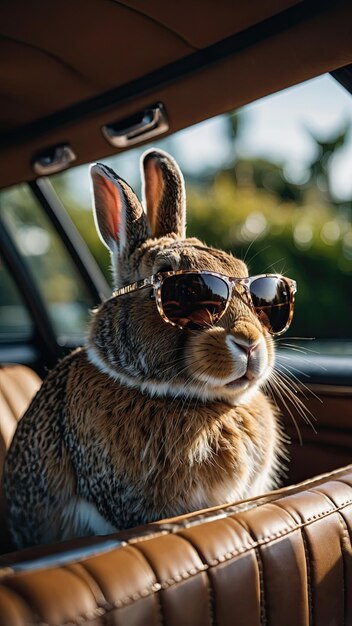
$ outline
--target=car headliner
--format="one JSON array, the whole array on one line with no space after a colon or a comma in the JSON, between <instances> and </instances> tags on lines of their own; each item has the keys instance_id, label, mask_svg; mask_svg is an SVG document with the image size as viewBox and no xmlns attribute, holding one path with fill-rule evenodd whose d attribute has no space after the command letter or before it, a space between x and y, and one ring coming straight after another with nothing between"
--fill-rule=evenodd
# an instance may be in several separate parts
<instances>
[{"instance_id":1,"label":"car headliner","mask_svg":"<svg viewBox=\"0 0 352 626\"><path fill-rule=\"evenodd\" d=\"M78 155L77 164L97 159L117 152L101 134L102 124L122 119L156 102L162 102L166 108L171 132L242 105L268 94L352 62L352 41L351 36L352 4L345 0L332 3L322 0L258 0L248 3L227 0L168 3L160 0L142 1L91 0L53 3L42 0L3 0L0 12L1 79L0 128L0 187L35 178L32 163L34 155L46 148L68 142Z\"/></svg>"}]
</instances>

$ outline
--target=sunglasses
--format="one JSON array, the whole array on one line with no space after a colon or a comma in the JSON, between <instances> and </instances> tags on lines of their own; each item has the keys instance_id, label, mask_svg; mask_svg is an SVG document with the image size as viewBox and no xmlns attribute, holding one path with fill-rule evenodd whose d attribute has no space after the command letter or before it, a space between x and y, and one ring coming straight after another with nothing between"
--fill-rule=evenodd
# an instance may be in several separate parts
<instances>
[{"instance_id":1,"label":"sunglasses","mask_svg":"<svg viewBox=\"0 0 352 626\"><path fill-rule=\"evenodd\" d=\"M236 294L248 304L271 335L279 335L286 331L290 324L293 316L294 298L296 291L296 282L289 278L274 274L266 274L243 278L237 278L208 271L179 271L159 272L148 278L136 282L117 290L113 291L113 296L118 297L148 287L152 287L158 311L163 320L181 329L188 328L194 330L199 330L215 325L225 313L232 299Z\"/></svg>"}]
</instances>

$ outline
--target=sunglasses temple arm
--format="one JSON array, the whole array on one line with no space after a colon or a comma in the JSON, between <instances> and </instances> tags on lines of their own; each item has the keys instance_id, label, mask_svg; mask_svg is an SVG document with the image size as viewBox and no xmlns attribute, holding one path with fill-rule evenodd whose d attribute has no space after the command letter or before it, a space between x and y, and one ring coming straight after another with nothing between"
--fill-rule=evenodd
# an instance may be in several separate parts
<instances>
[{"instance_id":1,"label":"sunglasses temple arm","mask_svg":"<svg viewBox=\"0 0 352 626\"><path fill-rule=\"evenodd\" d=\"M153 276L152 276L145 279L140 280L119 289L115 290L112 292L112 296L116 297L130 293L150 286L154 286Z\"/></svg>"}]
</instances>

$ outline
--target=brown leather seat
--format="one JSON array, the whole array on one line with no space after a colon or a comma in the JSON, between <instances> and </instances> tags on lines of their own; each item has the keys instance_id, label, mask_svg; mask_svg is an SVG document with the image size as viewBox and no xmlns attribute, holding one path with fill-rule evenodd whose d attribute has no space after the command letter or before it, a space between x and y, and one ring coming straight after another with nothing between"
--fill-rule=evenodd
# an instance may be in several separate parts
<instances>
[{"instance_id":1,"label":"brown leather seat","mask_svg":"<svg viewBox=\"0 0 352 626\"><path fill-rule=\"evenodd\" d=\"M131 626L233 626L326 626L330 624L340 626L352 624L352 465L293 487L289 487L245 502L187 515L105 538L95 538L94 542L83 539L56 547L38 548L0 558L3 567L0 571L0 625L5 626L82 624L89 626L104 624Z\"/></svg>"},{"instance_id":2,"label":"brown leather seat","mask_svg":"<svg viewBox=\"0 0 352 626\"><path fill-rule=\"evenodd\" d=\"M18 422L28 406L32 398L41 385L41 381L34 371L22 365L10 365L6 366L0 366L0 485L2 478L3 466L6 452L10 444ZM9 539L7 535L4 517L4 506L1 489L0 494L0 553L8 549L9 545Z\"/></svg>"},{"instance_id":3,"label":"brown leather seat","mask_svg":"<svg viewBox=\"0 0 352 626\"><path fill-rule=\"evenodd\" d=\"M10 444L18 422L28 406L32 398L41 385L41 381L34 371L22 365L9 365L7 366L0 366L0 477L1 479L4 457L4 450L6 451Z\"/></svg>"}]
</instances>

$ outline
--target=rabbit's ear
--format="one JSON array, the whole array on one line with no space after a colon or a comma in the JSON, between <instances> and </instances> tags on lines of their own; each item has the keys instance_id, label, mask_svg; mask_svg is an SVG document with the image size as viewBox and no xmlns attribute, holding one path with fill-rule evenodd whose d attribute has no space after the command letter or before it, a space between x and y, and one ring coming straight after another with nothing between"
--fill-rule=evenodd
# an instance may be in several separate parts
<instances>
[{"instance_id":1,"label":"rabbit's ear","mask_svg":"<svg viewBox=\"0 0 352 626\"><path fill-rule=\"evenodd\" d=\"M130 253L148 238L148 227L146 215L141 204L133 191L125 181L116 175L112 169L101 163L97 163L91 166L90 170L93 188L93 205L96 227L102 241L113 253L120 253L126 250Z\"/></svg>"},{"instance_id":2,"label":"rabbit's ear","mask_svg":"<svg viewBox=\"0 0 352 626\"><path fill-rule=\"evenodd\" d=\"M143 195L145 200L151 232L154 237L160 237L174 233L181 238L185 238L186 222L186 202L184 180L181 172L178 166L172 157L165 152L156 150L146 151L142 157L141 162L143 164L142 175L144 179Z\"/></svg>"}]
</instances>

